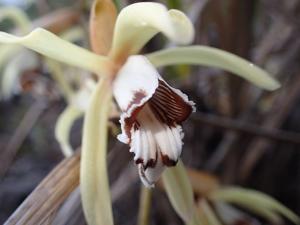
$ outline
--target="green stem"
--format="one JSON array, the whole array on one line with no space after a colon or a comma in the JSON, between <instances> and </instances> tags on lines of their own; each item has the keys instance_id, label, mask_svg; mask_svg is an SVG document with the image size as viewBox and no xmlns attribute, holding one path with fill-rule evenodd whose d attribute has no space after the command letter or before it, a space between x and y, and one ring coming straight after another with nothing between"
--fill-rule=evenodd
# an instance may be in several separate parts
<instances>
[{"instance_id":1,"label":"green stem","mask_svg":"<svg viewBox=\"0 0 300 225\"><path fill-rule=\"evenodd\" d=\"M142 186L140 194L139 212L138 217L138 225L148 225L149 223L149 218L151 202L152 193L151 189L147 188L143 186Z\"/></svg>"}]
</instances>

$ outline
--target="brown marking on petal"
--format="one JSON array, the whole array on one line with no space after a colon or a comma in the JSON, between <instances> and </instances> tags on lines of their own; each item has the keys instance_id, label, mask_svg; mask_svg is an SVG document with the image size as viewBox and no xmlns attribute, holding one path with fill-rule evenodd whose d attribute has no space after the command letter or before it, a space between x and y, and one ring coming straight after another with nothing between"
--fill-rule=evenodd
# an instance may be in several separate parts
<instances>
[{"instance_id":1,"label":"brown marking on petal","mask_svg":"<svg viewBox=\"0 0 300 225\"><path fill-rule=\"evenodd\" d=\"M139 158L136 160L135 159L135 163L138 164L143 164L143 159Z\"/></svg>"},{"instance_id":2,"label":"brown marking on petal","mask_svg":"<svg viewBox=\"0 0 300 225\"><path fill-rule=\"evenodd\" d=\"M156 154L156 158L154 159L150 158L152 159L149 159L145 164L144 161L142 158L139 158L136 160L135 161L136 164L142 164L144 169L145 170L150 167L150 168L154 168L156 166L157 160L157 152Z\"/></svg>"},{"instance_id":3,"label":"brown marking on petal","mask_svg":"<svg viewBox=\"0 0 300 225\"><path fill-rule=\"evenodd\" d=\"M161 155L162 161L164 165L169 167L176 166L176 165L178 161L179 160L175 160L177 161L170 159L168 155L163 155L161 152Z\"/></svg>"},{"instance_id":4,"label":"brown marking on petal","mask_svg":"<svg viewBox=\"0 0 300 225\"><path fill-rule=\"evenodd\" d=\"M124 123L125 121L125 132L130 141L129 142L130 144L131 140L131 130L134 125L134 127L135 131L137 128L138 130L139 124L136 119L137 115L143 107L144 106L140 106L136 108L135 108L130 117L126 118L125 117ZM147 96L145 91L143 90L138 90L140 91L136 91L133 96L134 96L130 103L125 111L126 113L133 105L137 105Z\"/></svg>"},{"instance_id":5,"label":"brown marking on petal","mask_svg":"<svg viewBox=\"0 0 300 225\"><path fill-rule=\"evenodd\" d=\"M182 97L173 91L164 81L160 80L159 81L159 85L151 99L150 98L149 104L154 113L158 119L164 123L165 123L170 126L174 126L177 124L182 122L188 118L192 111L192 106L185 102Z\"/></svg>"},{"instance_id":6,"label":"brown marking on petal","mask_svg":"<svg viewBox=\"0 0 300 225\"><path fill-rule=\"evenodd\" d=\"M133 127L135 131L139 129L140 127L140 123L139 125L138 121L134 121L136 122L133 124Z\"/></svg>"},{"instance_id":7,"label":"brown marking on petal","mask_svg":"<svg viewBox=\"0 0 300 225\"><path fill-rule=\"evenodd\" d=\"M154 168L156 164L156 159L152 159L148 160L148 161L145 166L145 171L148 167L153 168Z\"/></svg>"},{"instance_id":8,"label":"brown marking on petal","mask_svg":"<svg viewBox=\"0 0 300 225\"><path fill-rule=\"evenodd\" d=\"M144 163L144 159L140 158L139 158L136 160L135 161L136 164L142 164L144 169L145 170L150 167L150 168L154 168L156 166L157 162L157 157L158 155L156 151L156 155L154 160L153 158L149 159L146 163Z\"/></svg>"},{"instance_id":9,"label":"brown marking on petal","mask_svg":"<svg viewBox=\"0 0 300 225\"><path fill-rule=\"evenodd\" d=\"M133 99L132 99L127 107L128 108L124 111L126 112L134 105L136 105L140 103L147 95L145 91L141 89L142 90L135 91L133 95Z\"/></svg>"}]
</instances>

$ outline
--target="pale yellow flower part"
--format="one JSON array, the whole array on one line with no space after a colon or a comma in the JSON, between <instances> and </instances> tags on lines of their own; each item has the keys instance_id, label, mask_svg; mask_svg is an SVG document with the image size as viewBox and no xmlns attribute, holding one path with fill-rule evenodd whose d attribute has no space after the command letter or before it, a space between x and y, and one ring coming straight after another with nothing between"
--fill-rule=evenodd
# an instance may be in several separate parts
<instances>
[{"instance_id":1,"label":"pale yellow flower part","mask_svg":"<svg viewBox=\"0 0 300 225\"><path fill-rule=\"evenodd\" d=\"M15 25L16 28L21 30L22 33L26 33L29 32L31 25L30 21L28 17L24 12L24 11L16 7L1 7L0 10L0 20L8 19L12 21Z\"/></svg>"},{"instance_id":2,"label":"pale yellow flower part","mask_svg":"<svg viewBox=\"0 0 300 225\"><path fill-rule=\"evenodd\" d=\"M31 49L39 53L54 59L61 62L91 71L99 75L105 75L108 61L105 57L97 55L85 49L75 45L62 39L48 31L41 28L37 28L26 36L22 37L18 37L4 32L0 32L0 42L10 44L19 44Z\"/></svg>"},{"instance_id":3,"label":"pale yellow flower part","mask_svg":"<svg viewBox=\"0 0 300 225\"><path fill-rule=\"evenodd\" d=\"M162 175L163 182L169 199L173 207L177 213L184 221L187 224L193 221L195 216L194 198L193 193L192 187L183 164L180 160L176 167L168 168L165 171Z\"/></svg>"},{"instance_id":4,"label":"pale yellow flower part","mask_svg":"<svg viewBox=\"0 0 300 225\"><path fill-rule=\"evenodd\" d=\"M56 123L55 130L55 136L61 147L62 151L65 156L66 157L70 157L73 153L73 149L71 146L69 141L70 137L70 133L72 126L77 119L83 116L84 112L76 107L72 106L74 105L69 105L59 116L59 117Z\"/></svg>"},{"instance_id":5,"label":"pale yellow flower part","mask_svg":"<svg viewBox=\"0 0 300 225\"><path fill-rule=\"evenodd\" d=\"M106 156L107 150L107 132L108 118L111 102L112 95L109 84L109 81L103 78L97 85L96 90L92 93L91 101L85 115L83 134L83 140L81 152L80 185L81 193L85 195L82 198L83 208L86 219L89 225L112 225L113 223L111 200L108 181Z\"/></svg>"},{"instance_id":6,"label":"pale yellow flower part","mask_svg":"<svg viewBox=\"0 0 300 225\"><path fill-rule=\"evenodd\" d=\"M233 54L222 50L211 47L205 46L190 46L186 47L180 47L167 49L159 51L146 55L152 64L158 67L181 64L200 65L214 67L228 71L233 73L241 77L262 88L269 90L274 90L280 87L279 82L272 78L270 74L258 67L252 63Z\"/></svg>"},{"instance_id":7,"label":"pale yellow flower part","mask_svg":"<svg viewBox=\"0 0 300 225\"><path fill-rule=\"evenodd\" d=\"M123 9L118 16L115 27L112 48L110 54L112 57L118 59L128 55L137 54L141 49L153 36L159 32L161 32L167 36L171 40L180 44L188 44L192 42L194 38L194 29L192 24L188 18L181 12L177 10L172 10L168 11L164 5L158 3L148 2L141 3L136 3L128 6Z\"/></svg>"}]
</instances>

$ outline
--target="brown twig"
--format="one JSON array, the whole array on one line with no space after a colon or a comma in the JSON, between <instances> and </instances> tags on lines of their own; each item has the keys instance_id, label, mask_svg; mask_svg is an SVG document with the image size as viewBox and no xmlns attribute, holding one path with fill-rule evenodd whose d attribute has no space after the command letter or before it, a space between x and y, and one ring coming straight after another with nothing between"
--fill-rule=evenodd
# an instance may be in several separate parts
<instances>
[{"instance_id":1,"label":"brown twig","mask_svg":"<svg viewBox=\"0 0 300 225\"><path fill-rule=\"evenodd\" d=\"M263 126L270 129L273 129L280 126L287 117L290 111L294 105L300 94L300 76L297 76L297 79L292 81L289 88L286 87L277 100L268 114L264 123L263 122ZM240 180L244 180L248 177L255 165L259 158L261 158L267 149L272 143L268 140L259 138L256 138L249 144L246 150L246 154L242 162L243 166L240 175Z\"/></svg>"},{"instance_id":2,"label":"brown twig","mask_svg":"<svg viewBox=\"0 0 300 225\"><path fill-rule=\"evenodd\" d=\"M292 132L285 131L275 128L270 128L256 125L233 119L218 116L210 114L202 113L203 112L198 112L192 116L191 119L197 122L208 125L228 130L230 130L244 133L269 139L272 139L276 141L289 142L289 143L300 144L300 134Z\"/></svg>"},{"instance_id":3,"label":"brown twig","mask_svg":"<svg viewBox=\"0 0 300 225\"><path fill-rule=\"evenodd\" d=\"M64 31L76 23L79 22L80 17L80 13L74 9L72 8L64 8L55 11L44 16L34 21L33 22L33 26L34 28L38 27L42 27L52 32L53 33L57 34Z\"/></svg>"}]
</instances>

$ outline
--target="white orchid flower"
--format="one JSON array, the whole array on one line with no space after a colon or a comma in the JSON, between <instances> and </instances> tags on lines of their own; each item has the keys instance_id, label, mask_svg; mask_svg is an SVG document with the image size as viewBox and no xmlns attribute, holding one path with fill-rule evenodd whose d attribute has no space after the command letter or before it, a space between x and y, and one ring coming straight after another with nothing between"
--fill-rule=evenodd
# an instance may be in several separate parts
<instances>
[{"instance_id":1,"label":"white orchid flower","mask_svg":"<svg viewBox=\"0 0 300 225\"><path fill-rule=\"evenodd\" d=\"M180 91L169 86L163 79L156 69L157 66L170 65L177 63L204 65L212 66L234 72L261 87L271 90L276 89L279 85L267 73L250 63L238 57L226 52L207 47L192 46L188 48L176 48L144 56L137 54L154 35L161 32L173 42L180 44L188 44L192 42L194 37L194 29L189 19L181 12L177 10L169 10L162 4L150 2L136 3L128 6L121 11L118 16L114 5L110 0L95 0L92 10L90 23L91 43L94 53L65 41L44 29L37 29L24 37L18 37L2 32L0 34L0 42L22 45L56 60L87 70L98 75L99 81L90 97L88 106L85 114L82 149L80 186L84 211L88 224L102 224L109 225L113 224L106 165L106 147L108 116L113 95L122 112L120 120L122 130L122 134L118 136L119 140L130 145L130 151L136 154L134 158L138 166L141 179L146 186L152 186L166 166L175 166L182 150L182 142L183 132L180 124L193 112L193 103ZM182 192L189 192L188 207L193 202L191 188L185 188ZM177 200L179 196L172 196L174 208L179 209ZM166 181L171 183L176 177L171 174ZM178 187L169 186L170 193L182 193L172 189Z\"/></svg>"}]
</instances>

